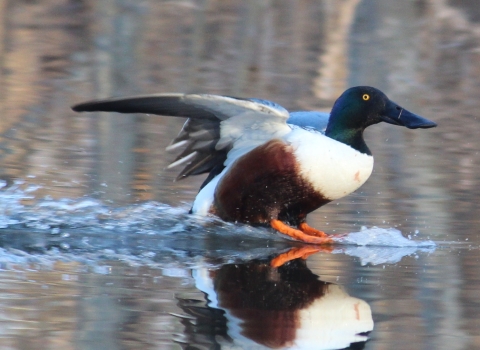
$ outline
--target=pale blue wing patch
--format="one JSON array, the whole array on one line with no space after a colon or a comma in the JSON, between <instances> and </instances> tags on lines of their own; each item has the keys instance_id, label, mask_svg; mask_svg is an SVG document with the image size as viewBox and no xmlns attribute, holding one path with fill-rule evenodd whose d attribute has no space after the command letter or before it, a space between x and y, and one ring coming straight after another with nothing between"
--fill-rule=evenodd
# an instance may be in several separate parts
<instances>
[{"instance_id":1,"label":"pale blue wing patch","mask_svg":"<svg viewBox=\"0 0 480 350\"><path fill-rule=\"evenodd\" d=\"M296 111L290 113L290 117L288 118L287 123L298 126L304 128L312 128L323 133L325 132L329 120L330 114L326 112L308 111Z\"/></svg>"}]
</instances>

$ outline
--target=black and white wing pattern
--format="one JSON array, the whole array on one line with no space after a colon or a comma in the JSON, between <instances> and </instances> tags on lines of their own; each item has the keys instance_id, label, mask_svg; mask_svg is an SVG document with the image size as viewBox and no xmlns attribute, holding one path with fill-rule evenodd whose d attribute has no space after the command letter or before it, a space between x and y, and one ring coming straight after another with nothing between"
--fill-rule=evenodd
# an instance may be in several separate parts
<instances>
[{"instance_id":1,"label":"black and white wing pattern","mask_svg":"<svg viewBox=\"0 0 480 350\"><path fill-rule=\"evenodd\" d=\"M73 110L79 112L92 112L96 111L126 113L141 113L188 118L179 134L166 149L169 150L184 149L179 155L168 167L173 167L187 164L177 177L179 179L194 175L210 172L211 176L219 173L228 164L255 147L273 138L282 136L292 130L287 124L287 120L290 116L287 110L275 103L267 100L255 99L244 99L225 96L204 94L188 94L168 93L90 101L73 106Z\"/></svg>"}]
</instances>

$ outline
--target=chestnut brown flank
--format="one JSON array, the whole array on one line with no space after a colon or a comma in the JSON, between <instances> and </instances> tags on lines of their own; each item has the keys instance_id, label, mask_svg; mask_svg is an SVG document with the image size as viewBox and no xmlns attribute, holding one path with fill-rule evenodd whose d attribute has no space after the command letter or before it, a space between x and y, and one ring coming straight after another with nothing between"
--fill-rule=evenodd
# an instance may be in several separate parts
<instances>
[{"instance_id":1,"label":"chestnut brown flank","mask_svg":"<svg viewBox=\"0 0 480 350\"><path fill-rule=\"evenodd\" d=\"M214 205L213 212L224 220L241 222L253 224L267 224L273 219L279 219L292 225L297 225L305 220L306 214L331 201L314 190L310 183L300 177L297 162L291 146L280 140L276 139L258 147L238 159L217 186L214 197Z\"/></svg>"}]
</instances>

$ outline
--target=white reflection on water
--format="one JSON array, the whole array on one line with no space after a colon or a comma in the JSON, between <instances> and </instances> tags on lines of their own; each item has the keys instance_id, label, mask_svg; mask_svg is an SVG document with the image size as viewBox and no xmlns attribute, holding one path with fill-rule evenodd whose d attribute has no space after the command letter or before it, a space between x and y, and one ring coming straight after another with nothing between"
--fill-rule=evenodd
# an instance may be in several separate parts
<instances>
[{"instance_id":1,"label":"white reflection on water","mask_svg":"<svg viewBox=\"0 0 480 350\"><path fill-rule=\"evenodd\" d=\"M374 328L370 306L363 300L350 296L341 286L321 281L306 267L304 262L298 259L278 268L269 267L267 262L254 261L243 264L225 265L216 270L203 268L198 268L193 270L196 287L205 293L209 308L223 311L226 334L231 337L234 344L243 348L256 349L267 348L316 349L339 349L347 347L352 343L368 341L367 334Z\"/></svg>"}]
</instances>

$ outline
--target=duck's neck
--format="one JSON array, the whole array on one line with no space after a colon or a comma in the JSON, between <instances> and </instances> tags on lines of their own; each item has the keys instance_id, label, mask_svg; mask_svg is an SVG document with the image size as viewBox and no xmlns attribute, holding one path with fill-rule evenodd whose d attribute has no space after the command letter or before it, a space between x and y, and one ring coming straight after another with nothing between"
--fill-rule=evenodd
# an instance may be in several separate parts
<instances>
[{"instance_id":1,"label":"duck's neck","mask_svg":"<svg viewBox=\"0 0 480 350\"><path fill-rule=\"evenodd\" d=\"M338 129L328 126L325 135L339 142L341 142L351 147L360 152L368 155L372 155L372 154L365 142L363 136L363 129Z\"/></svg>"}]
</instances>

